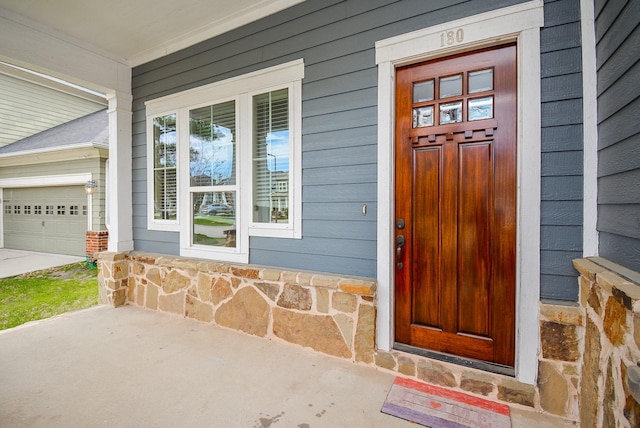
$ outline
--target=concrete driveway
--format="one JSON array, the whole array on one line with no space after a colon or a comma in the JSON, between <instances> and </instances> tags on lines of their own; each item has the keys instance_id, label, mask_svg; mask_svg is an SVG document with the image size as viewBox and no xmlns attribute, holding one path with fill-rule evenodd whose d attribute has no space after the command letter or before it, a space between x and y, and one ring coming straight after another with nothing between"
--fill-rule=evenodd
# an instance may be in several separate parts
<instances>
[{"instance_id":1,"label":"concrete driveway","mask_svg":"<svg viewBox=\"0 0 640 428\"><path fill-rule=\"evenodd\" d=\"M84 261L84 257L43 253L18 250L8 249L0 249L0 278L4 278L30 272L73 263Z\"/></svg>"}]
</instances>

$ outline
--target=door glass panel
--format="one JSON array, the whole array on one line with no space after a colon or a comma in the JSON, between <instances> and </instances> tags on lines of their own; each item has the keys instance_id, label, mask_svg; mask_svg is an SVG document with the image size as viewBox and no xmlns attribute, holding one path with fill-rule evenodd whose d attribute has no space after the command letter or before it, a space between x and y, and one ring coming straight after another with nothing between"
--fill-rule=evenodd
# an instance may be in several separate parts
<instances>
[{"instance_id":1,"label":"door glass panel","mask_svg":"<svg viewBox=\"0 0 640 428\"><path fill-rule=\"evenodd\" d=\"M413 88L413 103L416 103L433 100L434 98L434 79L424 82L414 83Z\"/></svg>"},{"instance_id":2,"label":"door glass panel","mask_svg":"<svg viewBox=\"0 0 640 428\"><path fill-rule=\"evenodd\" d=\"M471 121L484 119L488 119L493 117L493 96L488 97L473 99L468 99L468 120Z\"/></svg>"},{"instance_id":3,"label":"door glass panel","mask_svg":"<svg viewBox=\"0 0 640 428\"><path fill-rule=\"evenodd\" d=\"M191 186L235 185L236 181L235 174L235 158L236 154L235 139L235 101L222 103L191 110L189 118L190 122L190 131L189 146Z\"/></svg>"},{"instance_id":4,"label":"door glass panel","mask_svg":"<svg viewBox=\"0 0 640 428\"><path fill-rule=\"evenodd\" d=\"M443 78L440 79L440 98L446 98L454 96L462 95L462 74L457 75Z\"/></svg>"},{"instance_id":5,"label":"door glass panel","mask_svg":"<svg viewBox=\"0 0 640 428\"><path fill-rule=\"evenodd\" d=\"M483 70L469 73L469 93L474 93L486 91L493 90L493 69L486 69L488 70Z\"/></svg>"},{"instance_id":6,"label":"door glass panel","mask_svg":"<svg viewBox=\"0 0 640 428\"><path fill-rule=\"evenodd\" d=\"M236 191L228 191L226 192L193 192L193 203L192 222L193 226L192 237L194 245L202 245L222 247L236 247Z\"/></svg>"},{"instance_id":7,"label":"door glass panel","mask_svg":"<svg viewBox=\"0 0 640 428\"><path fill-rule=\"evenodd\" d=\"M462 122L462 101L457 101L457 102L441 104L440 107L440 124L446 124L453 123Z\"/></svg>"},{"instance_id":8,"label":"door glass panel","mask_svg":"<svg viewBox=\"0 0 640 428\"><path fill-rule=\"evenodd\" d=\"M432 106L425 106L427 107L413 108L413 128L432 126L434 125L433 119L434 107Z\"/></svg>"}]
</instances>

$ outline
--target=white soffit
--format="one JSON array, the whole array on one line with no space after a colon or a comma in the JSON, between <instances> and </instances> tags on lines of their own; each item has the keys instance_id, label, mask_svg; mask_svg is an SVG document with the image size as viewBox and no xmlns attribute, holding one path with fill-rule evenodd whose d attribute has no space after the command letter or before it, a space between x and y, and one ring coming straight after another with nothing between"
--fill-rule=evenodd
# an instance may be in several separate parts
<instances>
[{"instance_id":1,"label":"white soffit","mask_svg":"<svg viewBox=\"0 0 640 428\"><path fill-rule=\"evenodd\" d=\"M0 17L22 24L34 29L82 46L100 54L133 67L174 52L300 3L304 0L122 0L69 0L55 2L48 0L0 0Z\"/></svg>"}]
</instances>

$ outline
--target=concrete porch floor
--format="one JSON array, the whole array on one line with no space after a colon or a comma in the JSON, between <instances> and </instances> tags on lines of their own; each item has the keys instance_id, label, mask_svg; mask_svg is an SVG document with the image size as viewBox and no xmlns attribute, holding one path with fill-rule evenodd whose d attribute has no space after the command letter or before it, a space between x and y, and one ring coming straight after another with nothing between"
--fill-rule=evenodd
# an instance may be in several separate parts
<instances>
[{"instance_id":1,"label":"concrete porch floor","mask_svg":"<svg viewBox=\"0 0 640 428\"><path fill-rule=\"evenodd\" d=\"M253 337L237 332L189 320L128 306L116 309L100 306L0 332L0 425L4 427L274 427L408 427L417 425L381 413L380 409L395 378L393 374L324 355L300 347ZM561 420L514 407L512 411L513 426L538 428L574 426Z\"/></svg>"}]
</instances>

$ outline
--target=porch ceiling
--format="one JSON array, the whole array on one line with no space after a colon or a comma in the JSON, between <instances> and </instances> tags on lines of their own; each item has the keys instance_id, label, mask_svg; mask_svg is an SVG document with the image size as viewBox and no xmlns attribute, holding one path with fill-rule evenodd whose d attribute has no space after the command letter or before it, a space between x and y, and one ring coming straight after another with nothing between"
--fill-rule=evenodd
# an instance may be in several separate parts
<instances>
[{"instance_id":1,"label":"porch ceiling","mask_svg":"<svg viewBox=\"0 0 640 428\"><path fill-rule=\"evenodd\" d=\"M0 18L18 22L34 29L69 42L76 43L95 52L131 66L138 65L207 39L286 8L304 0L108 0L65 0L61 1L39 0L0 0Z\"/></svg>"}]
</instances>

